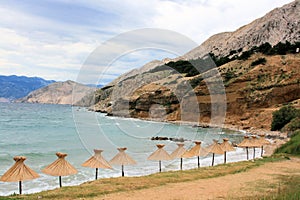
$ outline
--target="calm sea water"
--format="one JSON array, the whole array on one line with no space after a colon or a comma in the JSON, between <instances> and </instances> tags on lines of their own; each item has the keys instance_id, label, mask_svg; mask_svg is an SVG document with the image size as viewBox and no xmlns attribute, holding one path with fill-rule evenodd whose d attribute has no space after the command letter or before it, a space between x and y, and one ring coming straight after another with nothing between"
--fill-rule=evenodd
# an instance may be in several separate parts
<instances>
[{"instance_id":1,"label":"calm sea water","mask_svg":"<svg viewBox=\"0 0 300 200\"><path fill-rule=\"evenodd\" d=\"M46 175L41 172L43 168L57 159L55 153L59 151L69 154L66 158L74 167L78 169L78 174L70 176L62 177L63 185L77 185L87 181L94 180L94 169L81 167L81 164L91 156L94 148L103 149L103 155L108 161L118 152L116 147L128 147L127 153L139 164L132 166L125 166L125 176L140 176L158 172L158 163L154 161L148 161L147 158L156 148L155 144L160 143L166 143L165 149L170 153L177 148L176 143L169 141L151 141L150 138L154 136L164 136L178 138L182 137L188 139L185 143L185 147L189 148L193 145L192 140L202 140L204 146L209 145L213 139L219 139L221 142L223 137L229 137L231 141L240 142L242 139L242 135L238 133L230 131L224 131L217 129L208 129L194 128L190 126L165 123L151 122L133 119L128 119L112 117L108 117L100 113L90 112L83 108L59 105L27 104L5 103L0 103L0 177L14 164L13 157L18 155L22 155L27 157L25 164L40 174L40 178L30 181L23 181L23 193L31 193L51 189L58 188L58 178ZM9 195L14 193L18 193L18 183L10 183L0 182L0 195ZM113 170L100 169L98 178L113 177L121 176L120 166L114 166ZM237 152L228 152L228 162L232 162L245 159L245 151L237 148ZM163 161L163 171L175 170L179 170L179 160L172 161ZM197 164L196 158L184 159L183 169L195 168ZM211 155L201 159L201 166L209 166L211 162ZM215 160L216 164L223 162L223 156L217 156Z\"/></svg>"}]
</instances>

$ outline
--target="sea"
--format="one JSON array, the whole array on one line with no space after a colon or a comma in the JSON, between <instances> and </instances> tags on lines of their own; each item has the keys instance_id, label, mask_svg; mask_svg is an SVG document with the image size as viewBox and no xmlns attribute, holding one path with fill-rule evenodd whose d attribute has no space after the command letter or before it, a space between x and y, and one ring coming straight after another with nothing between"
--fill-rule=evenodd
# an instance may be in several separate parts
<instances>
[{"instance_id":1,"label":"sea","mask_svg":"<svg viewBox=\"0 0 300 200\"><path fill-rule=\"evenodd\" d=\"M117 148L122 147L127 147L126 153L138 163L135 165L124 166L125 176L140 176L152 174L158 172L158 162L146 160L148 156L157 149L156 144L162 143L165 144L165 150L170 153L175 150L177 146L176 142L151 140L151 138L156 136L176 138L185 138L185 149L192 148L194 140L201 140L203 146L211 145L213 138L222 142L222 138L228 137L231 142L238 143L243 139L244 133L240 132L217 128L202 128L184 124L176 124L135 119L114 117L109 117L102 113L92 112L84 108L67 105L33 104L15 103L0 103L0 177L14 164L13 156L26 156L25 164L38 173L40 177L36 179L23 182L23 193L27 194L47 190L58 188L58 177L49 176L40 171L58 158L54 153L59 152L68 153L66 160L78 170L78 174L62 177L62 182L63 186L78 185L95 179L95 169L80 166L83 162L90 158L93 154L93 149L102 149L104 158L108 161L112 159L118 152ZM0 196L10 195L18 192L18 183L14 182L0 182ZM99 169L98 178L102 178L117 177L121 176L121 166L113 166L113 170L107 169ZM246 160L245 150L240 148L236 148L236 152L227 152L227 162L233 162ZM171 161L162 161L162 171L174 171L179 170L180 163L180 159L176 159ZM183 159L183 169L197 168L197 158L190 158L188 159ZM201 157L201 166L211 166L212 156L209 155L205 157ZM215 160L215 164L223 164L223 155L216 155ZM257 157L261 153L257 150Z\"/></svg>"}]
</instances>

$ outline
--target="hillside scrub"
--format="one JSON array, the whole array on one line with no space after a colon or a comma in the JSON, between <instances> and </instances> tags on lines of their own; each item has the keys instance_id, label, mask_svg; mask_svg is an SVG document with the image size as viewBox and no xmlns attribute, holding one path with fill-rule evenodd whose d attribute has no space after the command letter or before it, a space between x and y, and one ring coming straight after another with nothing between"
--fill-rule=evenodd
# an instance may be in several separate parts
<instances>
[{"instance_id":1,"label":"hillside scrub","mask_svg":"<svg viewBox=\"0 0 300 200\"><path fill-rule=\"evenodd\" d=\"M300 117L300 110L297 109L289 105L285 106L284 106L277 111L273 112L273 117L271 127L271 131L281 130L284 126L290 122L295 118ZM294 129L297 129L295 126ZM300 128L299 126L298 128Z\"/></svg>"}]
</instances>

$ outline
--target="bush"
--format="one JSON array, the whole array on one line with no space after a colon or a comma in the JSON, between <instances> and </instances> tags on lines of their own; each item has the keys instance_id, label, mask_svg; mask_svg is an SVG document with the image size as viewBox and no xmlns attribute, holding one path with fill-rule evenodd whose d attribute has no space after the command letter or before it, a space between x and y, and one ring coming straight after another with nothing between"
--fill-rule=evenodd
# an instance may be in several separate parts
<instances>
[{"instance_id":1,"label":"bush","mask_svg":"<svg viewBox=\"0 0 300 200\"><path fill-rule=\"evenodd\" d=\"M266 63L266 59L264 58L258 58L258 59L252 62L251 65L252 66L256 66L260 64L264 64L263 65Z\"/></svg>"},{"instance_id":2,"label":"bush","mask_svg":"<svg viewBox=\"0 0 300 200\"><path fill-rule=\"evenodd\" d=\"M280 130L288 123L293 119L297 117L299 115L299 111L293 107L288 105L283 107L277 111L273 112L273 117L271 126L271 130L273 131Z\"/></svg>"},{"instance_id":3,"label":"bush","mask_svg":"<svg viewBox=\"0 0 300 200\"><path fill-rule=\"evenodd\" d=\"M290 140L286 143L284 144L279 148L275 150L275 153L284 153L298 155L300 154L300 131L296 131L292 136Z\"/></svg>"},{"instance_id":4,"label":"bush","mask_svg":"<svg viewBox=\"0 0 300 200\"><path fill-rule=\"evenodd\" d=\"M293 131L291 132L295 131L300 130L300 117L297 117L293 119L285 126L287 127L287 131Z\"/></svg>"}]
</instances>

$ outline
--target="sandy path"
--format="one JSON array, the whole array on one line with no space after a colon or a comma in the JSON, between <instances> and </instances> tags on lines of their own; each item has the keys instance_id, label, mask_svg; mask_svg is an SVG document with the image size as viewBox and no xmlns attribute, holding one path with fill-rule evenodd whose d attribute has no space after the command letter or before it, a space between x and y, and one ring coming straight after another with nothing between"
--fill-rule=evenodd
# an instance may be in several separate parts
<instances>
[{"instance_id":1,"label":"sandy path","mask_svg":"<svg viewBox=\"0 0 300 200\"><path fill-rule=\"evenodd\" d=\"M293 158L290 160L273 163L268 163L248 171L236 174L232 174L220 177L187 182L179 183L173 183L158 187L147 189L138 190L130 192L121 192L107 195L102 197L98 197L97 199L123 199L131 199L135 200L146 199L223 199L233 197L241 197L258 193L257 190L266 192L270 192L270 190L278 190L276 189L264 188L265 183L273 183L279 186L278 175L296 174L300 174L300 158Z\"/></svg>"}]
</instances>

